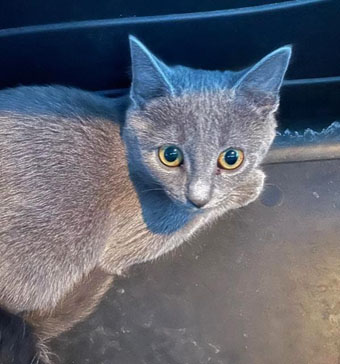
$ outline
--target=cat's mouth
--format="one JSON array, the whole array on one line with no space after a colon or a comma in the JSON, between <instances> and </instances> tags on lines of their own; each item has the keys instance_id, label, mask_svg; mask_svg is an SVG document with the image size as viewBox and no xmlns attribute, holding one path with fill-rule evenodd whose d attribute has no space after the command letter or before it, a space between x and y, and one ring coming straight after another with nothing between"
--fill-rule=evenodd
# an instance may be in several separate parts
<instances>
[{"instance_id":1,"label":"cat's mouth","mask_svg":"<svg viewBox=\"0 0 340 364\"><path fill-rule=\"evenodd\" d=\"M187 198L183 199L182 200L179 196L175 196L170 193L170 192L166 191L166 193L169 199L175 204L191 212L197 213L200 212L211 210L216 208L223 204L228 197L224 199L219 203L215 204L217 203L210 204L211 201L206 204L206 205L199 207L197 206L188 199Z\"/></svg>"},{"instance_id":2,"label":"cat's mouth","mask_svg":"<svg viewBox=\"0 0 340 364\"><path fill-rule=\"evenodd\" d=\"M165 191L169 199L175 204L189 211L194 213L205 212L218 209L229 209L239 207L239 206L235 200L235 194L233 189L222 200L216 201L210 200L206 205L199 207L195 205L189 200L185 198L184 200L177 196L173 195L168 191Z\"/></svg>"}]
</instances>

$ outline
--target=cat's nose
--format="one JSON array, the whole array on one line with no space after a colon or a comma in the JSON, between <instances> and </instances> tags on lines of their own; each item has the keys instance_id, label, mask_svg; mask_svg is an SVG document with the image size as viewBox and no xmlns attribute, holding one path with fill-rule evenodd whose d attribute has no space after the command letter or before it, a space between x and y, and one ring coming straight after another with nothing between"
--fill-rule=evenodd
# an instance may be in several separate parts
<instances>
[{"instance_id":1,"label":"cat's nose","mask_svg":"<svg viewBox=\"0 0 340 364\"><path fill-rule=\"evenodd\" d=\"M190 202L197 207L200 208L204 206L210 201L211 195L210 186L206 185L208 184L198 181L197 182L190 184L189 188L188 189L187 198L189 202Z\"/></svg>"},{"instance_id":2,"label":"cat's nose","mask_svg":"<svg viewBox=\"0 0 340 364\"><path fill-rule=\"evenodd\" d=\"M198 197L189 197L188 195L188 200L195 206L199 208L203 207L205 205L209 202L209 198L201 198L197 196Z\"/></svg>"}]
</instances>

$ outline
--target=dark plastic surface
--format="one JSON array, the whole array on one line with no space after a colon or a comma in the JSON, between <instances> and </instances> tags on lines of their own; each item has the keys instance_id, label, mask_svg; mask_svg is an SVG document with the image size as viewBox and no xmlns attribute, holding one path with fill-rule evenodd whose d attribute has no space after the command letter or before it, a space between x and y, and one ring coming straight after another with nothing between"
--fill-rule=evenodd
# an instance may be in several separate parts
<instances>
[{"instance_id":1,"label":"dark plastic surface","mask_svg":"<svg viewBox=\"0 0 340 364\"><path fill-rule=\"evenodd\" d=\"M14 0L0 4L0 55L0 88L15 86L19 84L46 84L55 83L74 86L92 90L127 89L130 83L129 68L128 34L135 34L158 55L170 64L182 64L198 68L215 69L239 69L249 65L277 47L287 44L294 44L294 56L288 72L288 79L293 80L294 85L287 85L283 91L281 114L281 127L292 126L299 129L316 122L319 129L340 116L339 92L340 76L340 34L339 30L340 2L336 0L296 0L283 2L257 1L231 1L222 8L223 2L191 1L157 3L153 1L146 6L140 2L130 0L126 2L62 1L57 4L50 1L27 2ZM318 77L325 78L317 84L307 82ZM159 18L153 16L163 13Z\"/></svg>"},{"instance_id":2,"label":"dark plastic surface","mask_svg":"<svg viewBox=\"0 0 340 364\"><path fill-rule=\"evenodd\" d=\"M54 342L54 347L63 364L340 364L340 267L340 223L340 159L329 161L277 164L266 167L268 173L267 188L260 201L224 217L214 228L157 262L135 267L128 278L119 278L96 312L89 320ZM340 0L322 0L269 1L261 0L205 0L165 1L109 0L103 1L53 0L11 0L0 3L0 88L26 84L55 83L74 86L115 95L126 91L130 84L127 34L135 34L155 53L169 63L209 69L238 69L249 65L281 45L294 44L294 56L283 91L279 118L281 128L302 129L309 127L319 130L340 117ZM339 145L334 144L321 151L312 145L309 149L285 147L284 153L272 152L272 161L339 158Z\"/></svg>"},{"instance_id":3,"label":"dark plastic surface","mask_svg":"<svg viewBox=\"0 0 340 364\"><path fill-rule=\"evenodd\" d=\"M340 280L340 189L340 160L283 164L267 166L267 189L260 200L221 219L213 229L204 233L196 240L157 262L136 267L129 277L117 281L98 310L89 320L61 338L54 344L62 363L135 364L338 364L340 359L340 306L339 302Z\"/></svg>"},{"instance_id":4,"label":"dark plastic surface","mask_svg":"<svg viewBox=\"0 0 340 364\"><path fill-rule=\"evenodd\" d=\"M293 130L302 130L308 128L312 128L318 130L328 126L332 121L340 119L340 77L338 82L323 82L314 84L292 85L283 87L281 101L279 117L281 127L287 127ZM340 76L340 62L337 71Z\"/></svg>"},{"instance_id":5,"label":"dark plastic surface","mask_svg":"<svg viewBox=\"0 0 340 364\"><path fill-rule=\"evenodd\" d=\"M58 6L50 1L31 3L17 0L0 4L0 22L2 29L0 33L0 67L2 71L0 87L7 87L22 84L36 84L57 83L95 90L127 88L129 84L129 58L127 34L136 34L158 55L168 62L209 69L237 69L248 65L280 45L290 43L294 45L294 58L288 72L288 78L297 79L340 76L340 33L337 28L340 15L340 5L339 1L309 0L274 3L263 1L237 1L237 7L248 6L246 14L237 15L230 13L236 5L235 0L222 7L225 11L222 15L209 12L221 9L223 2L191 1L141 4L136 1L119 2L107 1L100 2L58 1ZM329 83L327 78L320 84L287 86L283 93L281 113L283 126L297 125L301 129L313 119L325 124L340 115L338 99L340 82ZM202 11L197 18L179 18L170 14ZM169 16L150 23L152 16L163 13ZM71 21L88 21L64 23L61 29L47 23ZM277 10L267 11L278 5L287 7ZM108 22L96 23L98 18L106 18ZM30 27L38 24L43 26L37 29ZM257 7L265 4L265 10ZM121 23L121 17L128 17ZM24 28L14 28L20 25ZM9 34L6 28L11 28Z\"/></svg>"},{"instance_id":6,"label":"dark plastic surface","mask_svg":"<svg viewBox=\"0 0 340 364\"><path fill-rule=\"evenodd\" d=\"M312 5L272 12L229 17L205 18L188 21L169 21L154 23L98 26L94 28L82 27L57 31L43 31L36 33L11 36L0 36L0 51L7 57L0 57L0 67L2 71L1 86L10 86L20 83L62 83L89 89L107 89L128 87L129 83L128 68L130 64L127 38L128 34L137 35L158 55L171 64L180 64L207 69L238 69L249 65L277 47L291 43L295 45L294 56L287 78L301 78L338 76L338 69L340 61L338 22L340 14L340 3L326 1Z\"/></svg>"},{"instance_id":7,"label":"dark plastic surface","mask_svg":"<svg viewBox=\"0 0 340 364\"><path fill-rule=\"evenodd\" d=\"M0 25L3 28L42 24L76 21L92 19L102 19L128 17L145 16L175 13L200 12L204 11L228 9L238 7L262 5L270 3L270 1L264 0L200 0L201 1L193 0L180 1L166 0L162 1L154 0L143 1L129 0L103 0L99 1L69 0L38 0L31 2L24 0L13 0L9 1L3 1L0 6L2 17ZM286 0L276 0L275 3L283 2Z\"/></svg>"}]
</instances>

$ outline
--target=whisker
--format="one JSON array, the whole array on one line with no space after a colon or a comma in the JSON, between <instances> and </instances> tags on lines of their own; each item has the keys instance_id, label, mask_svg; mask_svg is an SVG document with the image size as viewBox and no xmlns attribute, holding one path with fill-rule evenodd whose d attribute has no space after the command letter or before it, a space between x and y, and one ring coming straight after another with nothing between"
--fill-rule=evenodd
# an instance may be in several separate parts
<instances>
[{"instance_id":1,"label":"whisker","mask_svg":"<svg viewBox=\"0 0 340 364\"><path fill-rule=\"evenodd\" d=\"M161 191L164 189L162 188L155 188L153 189L148 189L140 191L142 193L144 193L152 191Z\"/></svg>"}]
</instances>

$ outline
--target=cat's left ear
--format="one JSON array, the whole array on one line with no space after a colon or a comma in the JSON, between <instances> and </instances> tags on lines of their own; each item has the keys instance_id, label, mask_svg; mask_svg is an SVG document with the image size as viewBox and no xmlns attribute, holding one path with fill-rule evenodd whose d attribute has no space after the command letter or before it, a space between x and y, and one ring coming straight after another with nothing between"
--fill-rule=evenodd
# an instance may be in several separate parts
<instances>
[{"instance_id":1,"label":"cat's left ear","mask_svg":"<svg viewBox=\"0 0 340 364\"><path fill-rule=\"evenodd\" d=\"M132 83L130 93L130 97L137 106L141 107L148 101L154 98L168 95L173 93L173 89L168 78L170 71L166 65L156 57L136 38L130 35L129 37L132 66Z\"/></svg>"},{"instance_id":2,"label":"cat's left ear","mask_svg":"<svg viewBox=\"0 0 340 364\"><path fill-rule=\"evenodd\" d=\"M256 99L256 92L263 95L264 94L268 95L275 105L277 104L279 99L279 93L291 56L292 50L292 46L285 46L278 49L268 55L252 67L241 77L233 88L236 93L253 93Z\"/></svg>"}]
</instances>

